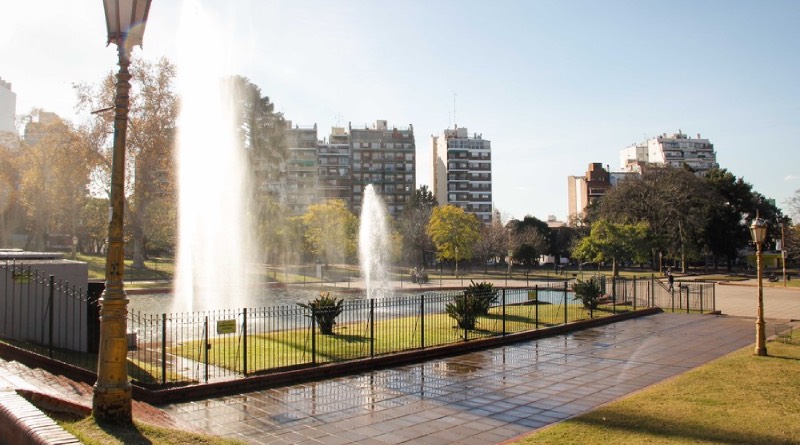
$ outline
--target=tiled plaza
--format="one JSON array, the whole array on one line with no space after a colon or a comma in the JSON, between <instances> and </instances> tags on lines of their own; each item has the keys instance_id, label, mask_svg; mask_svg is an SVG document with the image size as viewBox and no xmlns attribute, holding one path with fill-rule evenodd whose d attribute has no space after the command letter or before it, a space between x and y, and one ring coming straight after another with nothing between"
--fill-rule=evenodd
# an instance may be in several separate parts
<instances>
[{"instance_id":1,"label":"tiled plaza","mask_svg":"<svg viewBox=\"0 0 800 445\"><path fill-rule=\"evenodd\" d=\"M486 444L502 442L555 422L574 416L683 372L752 343L754 330L752 320L726 316L658 314L572 333L449 358L355 375L194 402L173 404L162 408L184 427L257 444Z\"/></svg>"}]
</instances>

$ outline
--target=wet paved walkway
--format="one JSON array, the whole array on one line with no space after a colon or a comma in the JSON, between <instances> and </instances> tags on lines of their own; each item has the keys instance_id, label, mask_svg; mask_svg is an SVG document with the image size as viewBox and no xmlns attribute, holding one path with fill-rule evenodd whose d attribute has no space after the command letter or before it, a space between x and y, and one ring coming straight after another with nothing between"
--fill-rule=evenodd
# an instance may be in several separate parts
<instances>
[{"instance_id":1,"label":"wet paved walkway","mask_svg":"<svg viewBox=\"0 0 800 445\"><path fill-rule=\"evenodd\" d=\"M752 319L709 315L658 314L582 331L449 358L355 375L188 403L179 403L163 407L182 427L257 444L488 444L502 442L555 422L592 410L598 406L676 375L752 343L754 332Z\"/></svg>"}]
</instances>

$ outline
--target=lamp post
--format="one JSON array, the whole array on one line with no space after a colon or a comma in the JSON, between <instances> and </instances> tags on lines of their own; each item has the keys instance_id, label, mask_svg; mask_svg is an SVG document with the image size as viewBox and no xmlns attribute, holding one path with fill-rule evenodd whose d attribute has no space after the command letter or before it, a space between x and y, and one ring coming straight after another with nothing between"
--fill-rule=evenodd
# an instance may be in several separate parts
<instances>
[{"instance_id":1,"label":"lamp post","mask_svg":"<svg viewBox=\"0 0 800 445\"><path fill-rule=\"evenodd\" d=\"M131 76L128 70L131 50L137 45L141 46L144 29L152 0L103 0L108 36L107 44L114 43L118 48L119 71L116 77L114 132L111 174L110 213L105 288L100 300L100 341L98 359L97 381L93 393L93 414L96 419L112 423L130 423L132 419L131 387L127 372L127 299L124 289L124 242L123 235L126 138L130 83Z\"/></svg>"},{"instance_id":2,"label":"lamp post","mask_svg":"<svg viewBox=\"0 0 800 445\"><path fill-rule=\"evenodd\" d=\"M785 225L782 221L780 224L781 232L781 255L782 261L783 283L783 287L787 287L786 263L785 240Z\"/></svg>"},{"instance_id":3,"label":"lamp post","mask_svg":"<svg viewBox=\"0 0 800 445\"><path fill-rule=\"evenodd\" d=\"M765 329L763 298L762 267L762 244L766 238L767 228L766 222L757 217L750 226L751 235L756 247L758 299L756 326L756 344L754 353L759 356L767 356Z\"/></svg>"}]
</instances>

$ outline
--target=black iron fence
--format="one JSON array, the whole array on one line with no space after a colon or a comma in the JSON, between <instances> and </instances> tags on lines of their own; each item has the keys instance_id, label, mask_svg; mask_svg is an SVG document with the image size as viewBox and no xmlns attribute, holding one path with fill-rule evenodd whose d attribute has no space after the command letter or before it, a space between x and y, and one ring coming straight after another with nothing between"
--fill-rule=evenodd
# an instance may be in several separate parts
<instances>
[{"instance_id":1,"label":"black iron fence","mask_svg":"<svg viewBox=\"0 0 800 445\"><path fill-rule=\"evenodd\" d=\"M97 319L96 305L90 304L88 290L57 278L40 270L35 266L8 261L0 264L0 334L0 338L25 344L37 345L49 358L54 358L57 350L67 350L82 353L89 352L92 344L91 336L97 338L99 322L89 323Z\"/></svg>"},{"instance_id":2,"label":"black iron fence","mask_svg":"<svg viewBox=\"0 0 800 445\"><path fill-rule=\"evenodd\" d=\"M329 314L298 305L166 314L130 313L128 322L129 376L138 383L149 386L202 383L240 378L246 376L314 366L327 363L371 358L405 351L416 350L540 329L642 308L656 306L668 311L688 311L709 312L715 309L714 283L676 282L672 290L651 276L645 279L601 279L603 294L596 308L588 307L575 298L569 282L524 288L504 288L489 296L485 307L477 313L466 291L416 293L384 298L344 301L339 314ZM97 368L97 299L87 299L86 292L42 275L30 267L6 264L0 266L7 279L0 308L0 335L7 340L43 355L92 370ZM22 292L13 284L14 276L34 284ZM326 335L320 327L327 317L333 317L333 331ZM86 344L73 342L80 337Z\"/></svg>"}]
</instances>

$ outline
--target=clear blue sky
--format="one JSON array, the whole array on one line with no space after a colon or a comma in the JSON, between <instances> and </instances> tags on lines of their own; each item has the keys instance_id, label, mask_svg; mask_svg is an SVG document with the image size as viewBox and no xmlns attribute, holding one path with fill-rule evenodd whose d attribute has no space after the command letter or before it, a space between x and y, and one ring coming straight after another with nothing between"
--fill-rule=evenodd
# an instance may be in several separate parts
<instances>
[{"instance_id":1,"label":"clear blue sky","mask_svg":"<svg viewBox=\"0 0 800 445\"><path fill-rule=\"evenodd\" d=\"M719 163L780 205L800 187L800 4L796 1L379 1L330 1L200 0L227 27L237 72L260 86L287 118L301 125L319 124L321 138L335 125L362 125L382 118L397 126L415 125L418 184L431 184L431 136L456 123L493 141L494 204L507 217L567 217L567 176L583 174L591 161L619 168L619 150L648 136L679 131L709 138L715 145ZM81 81L96 81L116 66L115 49L106 46L102 1L35 0L7 2L0 17L0 77L11 82L18 97L18 114L37 106L69 118L75 101L70 84ZM140 55L150 59L165 56L177 62L176 43L182 1L154 0Z\"/></svg>"}]
</instances>

